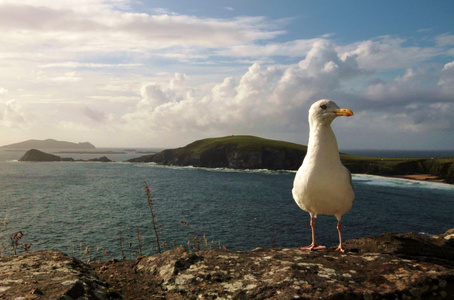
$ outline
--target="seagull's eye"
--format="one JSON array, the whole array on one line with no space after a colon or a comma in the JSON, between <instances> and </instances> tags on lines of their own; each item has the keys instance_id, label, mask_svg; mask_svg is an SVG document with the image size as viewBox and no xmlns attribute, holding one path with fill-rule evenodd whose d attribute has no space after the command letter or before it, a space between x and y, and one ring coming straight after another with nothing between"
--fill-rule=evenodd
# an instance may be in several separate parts
<instances>
[{"instance_id":1,"label":"seagull's eye","mask_svg":"<svg viewBox=\"0 0 454 300\"><path fill-rule=\"evenodd\" d=\"M324 110L327 108L327 105L321 105L320 108Z\"/></svg>"}]
</instances>

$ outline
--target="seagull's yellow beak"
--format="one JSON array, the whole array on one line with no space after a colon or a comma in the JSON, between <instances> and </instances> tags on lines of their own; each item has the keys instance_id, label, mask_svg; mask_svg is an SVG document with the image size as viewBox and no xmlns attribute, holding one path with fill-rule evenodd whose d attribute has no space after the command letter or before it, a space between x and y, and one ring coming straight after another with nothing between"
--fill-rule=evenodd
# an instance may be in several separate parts
<instances>
[{"instance_id":1,"label":"seagull's yellow beak","mask_svg":"<svg viewBox=\"0 0 454 300\"><path fill-rule=\"evenodd\" d=\"M354 115L353 111L349 109L343 108L341 108L335 111L335 112L337 116L344 116L349 117Z\"/></svg>"}]
</instances>

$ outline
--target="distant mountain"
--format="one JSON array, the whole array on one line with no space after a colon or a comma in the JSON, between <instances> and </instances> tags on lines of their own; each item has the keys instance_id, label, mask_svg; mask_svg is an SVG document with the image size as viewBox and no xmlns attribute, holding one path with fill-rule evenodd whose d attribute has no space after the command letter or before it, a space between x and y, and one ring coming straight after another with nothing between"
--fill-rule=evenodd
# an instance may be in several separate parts
<instances>
[{"instance_id":1,"label":"distant mountain","mask_svg":"<svg viewBox=\"0 0 454 300\"><path fill-rule=\"evenodd\" d=\"M64 141L59 141L52 139L41 140L37 140L31 139L33 140L29 140L22 142L1 146L0 148L7 149L19 149L17 150L26 149L33 149L31 148L38 149L96 149L95 146L88 142L79 143L75 143Z\"/></svg>"}]
</instances>

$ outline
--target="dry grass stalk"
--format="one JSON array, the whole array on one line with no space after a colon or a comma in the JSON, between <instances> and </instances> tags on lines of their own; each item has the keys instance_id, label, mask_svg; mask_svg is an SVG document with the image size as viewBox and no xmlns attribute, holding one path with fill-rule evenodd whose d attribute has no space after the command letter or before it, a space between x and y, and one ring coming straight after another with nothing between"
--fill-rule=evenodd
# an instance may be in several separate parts
<instances>
[{"instance_id":1,"label":"dry grass stalk","mask_svg":"<svg viewBox=\"0 0 454 300\"><path fill-rule=\"evenodd\" d=\"M20 241L24 235L25 234L21 231L18 231L13 234L12 234L10 238L13 251L14 255L17 255L17 249L19 248L24 250L24 252L27 252L30 248L32 246L31 242L30 244L20 244Z\"/></svg>"},{"instance_id":2,"label":"dry grass stalk","mask_svg":"<svg viewBox=\"0 0 454 300\"><path fill-rule=\"evenodd\" d=\"M152 219L152 226L155 233L156 241L156 242L158 253L161 253L161 248L159 236L158 228L156 225L156 216L153 211L153 199L152 201L150 190L145 180L142 182L146 185L145 186L147 197L148 206L149 206Z\"/></svg>"},{"instance_id":3,"label":"dry grass stalk","mask_svg":"<svg viewBox=\"0 0 454 300\"><path fill-rule=\"evenodd\" d=\"M139 253L138 251L139 256L140 256L144 255L142 253L142 236L138 228L137 230L137 237L138 241Z\"/></svg>"},{"instance_id":4,"label":"dry grass stalk","mask_svg":"<svg viewBox=\"0 0 454 300\"><path fill-rule=\"evenodd\" d=\"M124 256L123 240L122 233L123 232L119 231L119 238L120 248L121 250L122 260L125 260L126 258L125 254Z\"/></svg>"}]
</instances>

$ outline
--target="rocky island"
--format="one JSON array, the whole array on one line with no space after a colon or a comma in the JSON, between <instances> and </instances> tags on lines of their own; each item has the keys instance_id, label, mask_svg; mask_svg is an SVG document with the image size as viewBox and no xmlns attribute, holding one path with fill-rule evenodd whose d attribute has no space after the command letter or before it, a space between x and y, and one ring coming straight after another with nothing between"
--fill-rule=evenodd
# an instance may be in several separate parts
<instances>
[{"instance_id":1,"label":"rocky island","mask_svg":"<svg viewBox=\"0 0 454 300\"><path fill-rule=\"evenodd\" d=\"M67 158L43 152L39 150L35 149L31 149L26 152L19 160L19 161L24 162L49 162L70 161L82 161L103 162L110 162L112 161L105 156L98 158L91 159L85 160L76 160L72 158Z\"/></svg>"},{"instance_id":2,"label":"rocky island","mask_svg":"<svg viewBox=\"0 0 454 300\"><path fill-rule=\"evenodd\" d=\"M189 166L213 168L252 169L287 170L298 170L307 151L307 146L280 141L272 140L251 136L226 136L228 137L212 138L199 140L180 148L165 150L156 154L142 156L128 161L131 162L152 162L164 165ZM425 159L421 158L379 158L354 156L340 153L340 157L344 165L353 173L390 176L417 174L427 174L439 179L444 182L454 184L454 158Z\"/></svg>"},{"instance_id":3,"label":"rocky island","mask_svg":"<svg viewBox=\"0 0 454 300\"><path fill-rule=\"evenodd\" d=\"M392 233L346 241L347 253L338 253L331 249L319 251L303 251L296 248L258 248L247 252L222 249L210 249L194 252L181 247L151 256L140 256L134 261L123 261L113 260L87 263L57 251L50 250L0 258L0 299L237 299L453 299L454 291L454 228L440 235L428 236L412 233Z\"/></svg>"}]
</instances>

